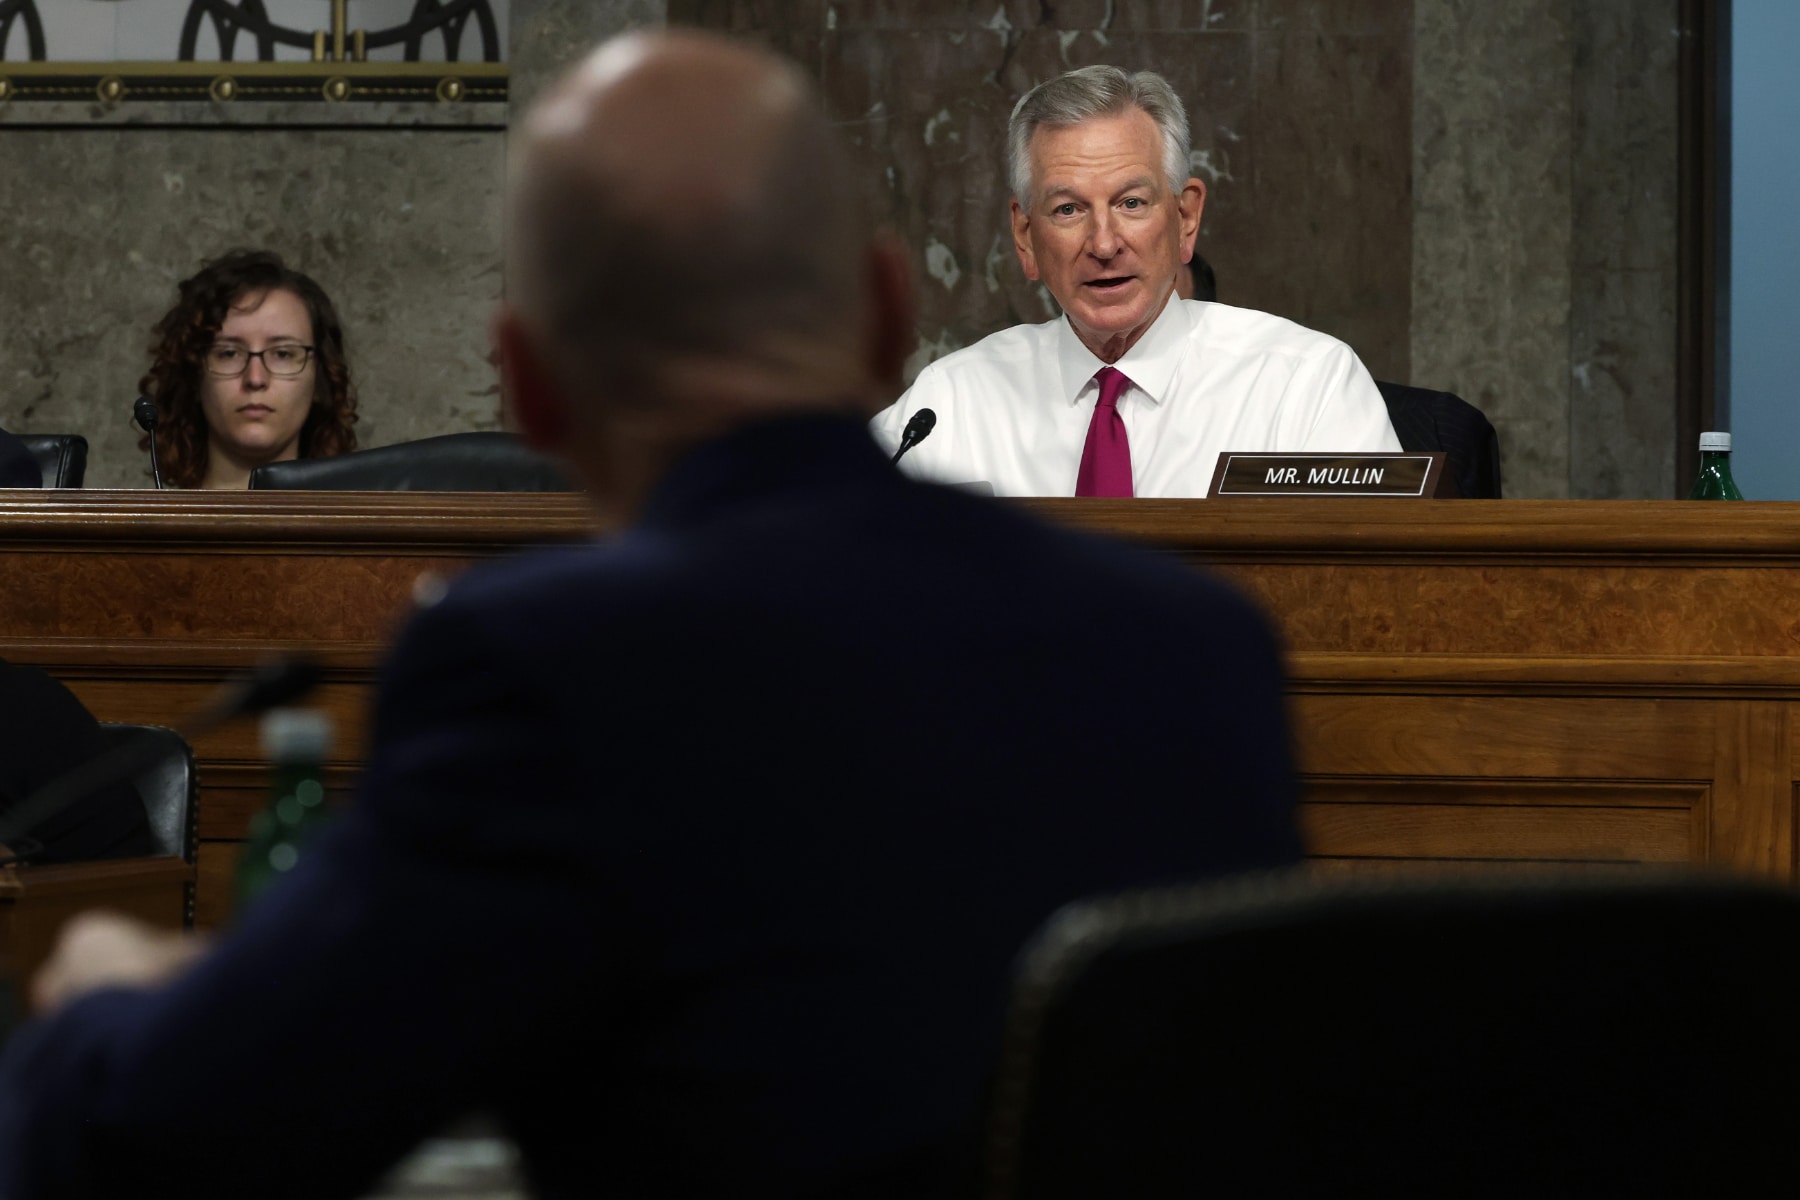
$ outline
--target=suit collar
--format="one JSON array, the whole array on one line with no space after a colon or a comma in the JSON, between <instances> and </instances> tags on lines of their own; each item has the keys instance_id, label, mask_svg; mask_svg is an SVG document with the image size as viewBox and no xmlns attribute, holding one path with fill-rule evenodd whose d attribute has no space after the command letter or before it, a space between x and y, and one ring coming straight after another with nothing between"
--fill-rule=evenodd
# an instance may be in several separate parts
<instances>
[{"instance_id":1,"label":"suit collar","mask_svg":"<svg viewBox=\"0 0 1800 1200\"><path fill-rule=\"evenodd\" d=\"M808 414L759 422L697 446L677 461L652 490L638 513L637 526L652 529L680 528L762 498L899 481L869 432L867 424L857 418L828 414Z\"/></svg>"}]
</instances>

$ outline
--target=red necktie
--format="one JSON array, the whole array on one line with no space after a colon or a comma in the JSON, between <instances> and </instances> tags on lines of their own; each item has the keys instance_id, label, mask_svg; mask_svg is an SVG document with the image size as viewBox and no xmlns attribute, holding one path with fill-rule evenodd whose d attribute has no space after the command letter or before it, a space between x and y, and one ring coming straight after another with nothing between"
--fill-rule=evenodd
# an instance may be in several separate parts
<instances>
[{"instance_id":1,"label":"red necktie","mask_svg":"<svg viewBox=\"0 0 1800 1200\"><path fill-rule=\"evenodd\" d=\"M1134 496L1130 452L1125 424L1116 407L1119 398L1130 384L1130 380L1114 367L1106 366L1096 374L1100 393L1089 428L1079 468L1075 496L1130 497Z\"/></svg>"}]
</instances>

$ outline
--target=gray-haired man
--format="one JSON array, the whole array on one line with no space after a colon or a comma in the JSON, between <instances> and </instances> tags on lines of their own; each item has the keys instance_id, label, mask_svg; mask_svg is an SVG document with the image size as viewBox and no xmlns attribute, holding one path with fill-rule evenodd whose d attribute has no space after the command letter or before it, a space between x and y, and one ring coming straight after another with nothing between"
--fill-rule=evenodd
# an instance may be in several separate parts
<instances>
[{"instance_id":1,"label":"gray-haired man","mask_svg":"<svg viewBox=\"0 0 1800 1200\"><path fill-rule=\"evenodd\" d=\"M1181 102L1160 76L1095 65L1036 86L1014 109L1008 138L1012 233L1025 275L1043 282L1064 312L1059 320L1007 329L929 365L906 394L872 423L877 438L894 449L911 414L928 407L937 413L936 431L903 461L910 473L947 482L988 482L999 495L1202 496L1221 451L1398 451L1399 444L1369 373L1344 343L1269 314L1175 298L1175 275L1192 252L1206 196L1202 181L1187 176L1188 124Z\"/></svg>"}]
</instances>

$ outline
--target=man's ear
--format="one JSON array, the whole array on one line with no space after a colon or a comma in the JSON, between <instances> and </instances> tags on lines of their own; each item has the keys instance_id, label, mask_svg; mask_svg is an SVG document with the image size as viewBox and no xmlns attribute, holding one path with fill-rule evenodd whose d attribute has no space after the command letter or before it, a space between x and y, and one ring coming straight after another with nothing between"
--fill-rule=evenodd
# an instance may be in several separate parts
<instances>
[{"instance_id":1,"label":"man's ear","mask_svg":"<svg viewBox=\"0 0 1800 1200\"><path fill-rule=\"evenodd\" d=\"M1181 219L1180 225L1181 231L1180 258L1182 262L1190 261L1200 222L1206 196L1205 184L1197 178L1189 178L1178 197L1178 208Z\"/></svg>"},{"instance_id":2,"label":"man's ear","mask_svg":"<svg viewBox=\"0 0 1800 1200\"><path fill-rule=\"evenodd\" d=\"M1010 201L1011 228L1016 252L1027 280L1039 281L1040 275L1029 239L1030 217L1015 198Z\"/></svg>"},{"instance_id":3,"label":"man's ear","mask_svg":"<svg viewBox=\"0 0 1800 1200\"><path fill-rule=\"evenodd\" d=\"M871 371L879 382L897 387L902 379L905 363L917 344L915 295L909 258L905 246L891 233L884 231L873 239L868 254L869 322L868 341Z\"/></svg>"},{"instance_id":4,"label":"man's ear","mask_svg":"<svg viewBox=\"0 0 1800 1200\"><path fill-rule=\"evenodd\" d=\"M565 451L570 435L571 418L567 402L552 380L515 309L503 304L492 320L492 336L501 376L503 400L515 428L529 446L547 452Z\"/></svg>"}]
</instances>

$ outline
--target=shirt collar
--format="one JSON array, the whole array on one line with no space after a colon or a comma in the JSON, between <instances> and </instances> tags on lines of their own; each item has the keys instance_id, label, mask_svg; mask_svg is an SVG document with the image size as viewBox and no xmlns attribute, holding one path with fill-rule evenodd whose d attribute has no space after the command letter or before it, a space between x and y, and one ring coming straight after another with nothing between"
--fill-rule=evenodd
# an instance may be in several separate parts
<instances>
[{"instance_id":1,"label":"shirt collar","mask_svg":"<svg viewBox=\"0 0 1800 1200\"><path fill-rule=\"evenodd\" d=\"M1179 296L1171 294L1162 311L1141 338L1113 365L1130 379L1133 385L1153 402L1160 403L1168 393L1181 353L1192 327L1192 316ZM1101 368L1106 365L1083 344L1073 330L1065 313L1057 322L1057 349L1063 396L1070 405L1075 404Z\"/></svg>"}]
</instances>

